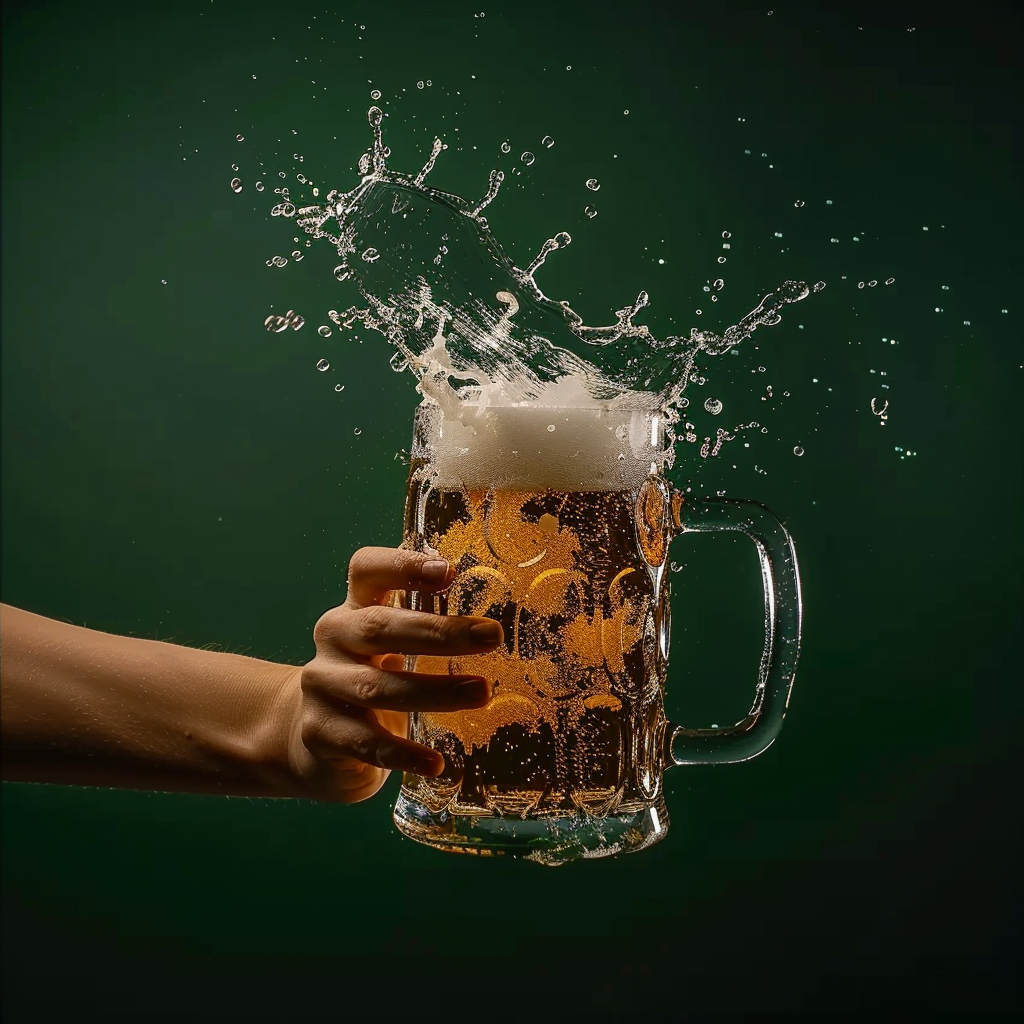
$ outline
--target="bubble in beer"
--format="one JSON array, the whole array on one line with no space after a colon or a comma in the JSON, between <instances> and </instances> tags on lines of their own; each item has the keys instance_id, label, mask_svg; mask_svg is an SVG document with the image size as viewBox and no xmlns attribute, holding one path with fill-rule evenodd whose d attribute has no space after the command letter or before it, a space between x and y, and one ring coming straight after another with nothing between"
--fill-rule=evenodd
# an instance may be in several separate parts
<instances>
[{"instance_id":1,"label":"bubble in beer","mask_svg":"<svg viewBox=\"0 0 1024 1024\"><path fill-rule=\"evenodd\" d=\"M371 99L375 100L379 100L382 94L380 90L375 89L370 92Z\"/></svg>"},{"instance_id":2,"label":"bubble in beer","mask_svg":"<svg viewBox=\"0 0 1024 1024\"><path fill-rule=\"evenodd\" d=\"M585 183L587 188L591 190L597 192L600 188L600 184L597 179L593 178L589 178Z\"/></svg>"},{"instance_id":3,"label":"bubble in beer","mask_svg":"<svg viewBox=\"0 0 1024 1024\"><path fill-rule=\"evenodd\" d=\"M528 166L532 165L535 161L535 156L531 151L526 151L522 153L521 158L522 162Z\"/></svg>"},{"instance_id":4,"label":"bubble in beer","mask_svg":"<svg viewBox=\"0 0 1024 1024\"><path fill-rule=\"evenodd\" d=\"M712 415L716 415L720 414L723 408L722 402L718 399L714 397L710 397L705 401L704 406L705 410Z\"/></svg>"},{"instance_id":5,"label":"bubble in beer","mask_svg":"<svg viewBox=\"0 0 1024 1024\"><path fill-rule=\"evenodd\" d=\"M593 206L589 205L585 207L585 213L588 218L592 218L596 217L598 210Z\"/></svg>"},{"instance_id":6,"label":"bubble in beer","mask_svg":"<svg viewBox=\"0 0 1024 1024\"><path fill-rule=\"evenodd\" d=\"M238 193L242 192L242 183L240 179L236 177L231 180L230 185L233 192Z\"/></svg>"},{"instance_id":7,"label":"bubble in beer","mask_svg":"<svg viewBox=\"0 0 1024 1024\"><path fill-rule=\"evenodd\" d=\"M332 332L331 328L326 325L321 325L318 329L319 335L326 338L331 336Z\"/></svg>"},{"instance_id":8,"label":"bubble in beer","mask_svg":"<svg viewBox=\"0 0 1024 1024\"><path fill-rule=\"evenodd\" d=\"M802 456L804 453L804 449L798 445L793 448L794 455L798 456Z\"/></svg>"},{"instance_id":9,"label":"bubble in beer","mask_svg":"<svg viewBox=\"0 0 1024 1024\"><path fill-rule=\"evenodd\" d=\"M320 359L316 364L319 371L323 372L329 369L329 362L325 359Z\"/></svg>"},{"instance_id":10,"label":"bubble in beer","mask_svg":"<svg viewBox=\"0 0 1024 1024\"><path fill-rule=\"evenodd\" d=\"M361 257L365 262L370 263L376 262L380 257L379 251L373 247L369 247L361 253Z\"/></svg>"},{"instance_id":11,"label":"bubble in beer","mask_svg":"<svg viewBox=\"0 0 1024 1024\"><path fill-rule=\"evenodd\" d=\"M547 134L542 140L542 145L546 148L550 148L554 145L554 141L552 137Z\"/></svg>"}]
</instances>

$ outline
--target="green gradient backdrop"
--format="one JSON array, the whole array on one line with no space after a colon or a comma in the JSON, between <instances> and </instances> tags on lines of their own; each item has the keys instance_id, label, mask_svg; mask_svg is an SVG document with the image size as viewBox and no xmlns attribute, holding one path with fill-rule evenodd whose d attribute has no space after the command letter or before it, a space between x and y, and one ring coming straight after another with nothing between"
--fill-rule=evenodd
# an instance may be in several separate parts
<instances>
[{"instance_id":1,"label":"green gradient backdrop","mask_svg":"<svg viewBox=\"0 0 1024 1024\"><path fill-rule=\"evenodd\" d=\"M417 169L437 132L450 144L431 177L437 188L482 195L488 170L532 148L537 164L507 182L489 217L496 234L521 266L558 229L575 238L543 271L541 285L598 324L646 287L655 334L730 324L785 278L825 279L829 287L705 372L727 409L719 420L696 414L699 431L759 418L770 432L702 463L690 447L676 477L696 491L758 498L784 517L796 539L805 584L805 648L783 737L753 764L669 774L670 837L644 855L547 871L516 863L445 856L398 837L389 820L397 779L374 801L354 807L13 785L3 787L3 1002L6 1021L182 1019L450 1019L450 1015L628 1019L709 1009L831 1013L880 1005L921 1012L1020 1009L1020 837L1021 388L1020 269L1019 11L974 3L969 21L887 5L884 14L767 3L659 13L668 4L488 6L398 4L316 10L261 3L84 4L7 2L3 16L3 600L77 624L298 662L310 656L313 621L341 598L346 560L359 544L398 542L413 388L389 369L383 343L316 337L327 307L341 304L327 251L274 271L263 261L293 245L251 186L258 175L299 167L325 188L353 186L372 84L384 91L394 166ZM758 582L750 552L726 540L695 537L679 555L669 710L693 725L744 713L761 644ZM268 335L263 317L294 306L311 320L299 334ZM728 284L712 313L701 286L721 272ZM869 412L871 397L892 399L885 427ZM723 229L734 232L726 272L716 264ZM247 187L237 197L227 188L234 160Z\"/></svg>"}]
</instances>

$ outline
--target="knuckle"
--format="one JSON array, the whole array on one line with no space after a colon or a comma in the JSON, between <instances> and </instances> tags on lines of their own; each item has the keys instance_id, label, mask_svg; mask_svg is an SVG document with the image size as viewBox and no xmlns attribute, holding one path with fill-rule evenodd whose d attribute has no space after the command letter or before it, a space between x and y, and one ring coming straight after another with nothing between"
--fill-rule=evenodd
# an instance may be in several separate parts
<instances>
[{"instance_id":1,"label":"knuckle","mask_svg":"<svg viewBox=\"0 0 1024 1024\"><path fill-rule=\"evenodd\" d=\"M337 634L342 614L342 609L340 606L331 609L321 615L313 628L313 637L315 645L319 648L327 643Z\"/></svg>"},{"instance_id":2,"label":"knuckle","mask_svg":"<svg viewBox=\"0 0 1024 1024\"><path fill-rule=\"evenodd\" d=\"M386 643L392 636L392 616L388 608L380 606L375 606L363 610L360 614L359 620L360 632L365 641L375 646Z\"/></svg>"},{"instance_id":3,"label":"knuckle","mask_svg":"<svg viewBox=\"0 0 1024 1024\"><path fill-rule=\"evenodd\" d=\"M376 548L365 546L356 550L351 557L349 563L349 576L362 574L372 569L375 559Z\"/></svg>"},{"instance_id":4,"label":"knuckle","mask_svg":"<svg viewBox=\"0 0 1024 1024\"><path fill-rule=\"evenodd\" d=\"M357 673L351 681L353 697L361 703L371 704L382 696L381 677L376 671L365 670Z\"/></svg>"}]
</instances>

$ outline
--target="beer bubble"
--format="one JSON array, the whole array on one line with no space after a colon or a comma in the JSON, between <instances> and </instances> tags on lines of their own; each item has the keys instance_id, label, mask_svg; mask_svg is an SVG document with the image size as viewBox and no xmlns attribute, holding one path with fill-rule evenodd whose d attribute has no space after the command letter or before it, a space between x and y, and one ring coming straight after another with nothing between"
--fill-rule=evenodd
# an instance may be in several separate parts
<instances>
[{"instance_id":1,"label":"beer bubble","mask_svg":"<svg viewBox=\"0 0 1024 1024\"><path fill-rule=\"evenodd\" d=\"M718 399L714 397L710 397L705 401L704 406L705 410L712 415L716 415L720 414L723 408L722 402Z\"/></svg>"},{"instance_id":2,"label":"beer bubble","mask_svg":"<svg viewBox=\"0 0 1024 1024\"><path fill-rule=\"evenodd\" d=\"M500 148L503 153L509 153L511 149L510 143L507 141L501 144Z\"/></svg>"},{"instance_id":3,"label":"beer bubble","mask_svg":"<svg viewBox=\"0 0 1024 1024\"><path fill-rule=\"evenodd\" d=\"M326 325L321 325L318 329L318 334L323 337L331 337L332 331L330 327Z\"/></svg>"},{"instance_id":4,"label":"beer bubble","mask_svg":"<svg viewBox=\"0 0 1024 1024\"><path fill-rule=\"evenodd\" d=\"M597 179L591 178L586 180L585 184L587 188L591 190L597 192L600 188L600 184Z\"/></svg>"},{"instance_id":5,"label":"beer bubble","mask_svg":"<svg viewBox=\"0 0 1024 1024\"><path fill-rule=\"evenodd\" d=\"M233 192L238 193L242 192L242 183L240 179L236 177L231 180L230 185Z\"/></svg>"},{"instance_id":6,"label":"beer bubble","mask_svg":"<svg viewBox=\"0 0 1024 1024\"><path fill-rule=\"evenodd\" d=\"M528 166L532 165L535 161L535 156L531 151L526 151L522 153L521 158L522 162Z\"/></svg>"},{"instance_id":7,"label":"beer bubble","mask_svg":"<svg viewBox=\"0 0 1024 1024\"><path fill-rule=\"evenodd\" d=\"M370 247L361 253L361 258L366 262L371 263L375 262L380 258L380 254L377 249Z\"/></svg>"},{"instance_id":8,"label":"beer bubble","mask_svg":"<svg viewBox=\"0 0 1024 1024\"><path fill-rule=\"evenodd\" d=\"M794 455L798 456L802 456L804 453L804 449L798 445L793 448Z\"/></svg>"},{"instance_id":9,"label":"beer bubble","mask_svg":"<svg viewBox=\"0 0 1024 1024\"><path fill-rule=\"evenodd\" d=\"M546 148L550 148L554 145L554 141L551 136L547 135L542 140L542 145Z\"/></svg>"},{"instance_id":10,"label":"beer bubble","mask_svg":"<svg viewBox=\"0 0 1024 1024\"><path fill-rule=\"evenodd\" d=\"M592 218L596 217L598 211L594 206L589 205L585 207L585 213L588 218Z\"/></svg>"},{"instance_id":11,"label":"beer bubble","mask_svg":"<svg viewBox=\"0 0 1024 1024\"><path fill-rule=\"evenodd\" d=\"M319 371L323 372L329 369L329 362L325 359L320 359L316 364Z\"/></svg>"},{"instance_id":12,"label":"beer bubble","mask_svg":"<svg viewBox=\"0 0 1024 1024\"><path fill-rule=\"evenodd\" d=\"M336 384L334 389L336 392L340 392L344 390L344 385L342 384Z\"/></svg>"}]
</instances>

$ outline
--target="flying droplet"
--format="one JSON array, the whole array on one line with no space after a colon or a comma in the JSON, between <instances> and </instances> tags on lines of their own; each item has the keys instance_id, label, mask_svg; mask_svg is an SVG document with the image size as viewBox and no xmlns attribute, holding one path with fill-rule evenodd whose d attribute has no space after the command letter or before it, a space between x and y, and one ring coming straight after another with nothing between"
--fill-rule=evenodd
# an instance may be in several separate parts
<instances>
[{"instance_id":1,"label":"flying droplet","mask_svg":"<svg viewBox=\"0 0 1024 1024\"><path fill-rule=\"evenodd\" d=\"M598 211L595 207L589 205L585 207L585 213L587 217L592 219L596 216Z\"/></svg>"},{"instance_id":2,"label":"flying droplet","mask_svg":"<svg viewBox=\"0 0 1024 1024\"><path fill-rule=\"evenodd\" d=\"M568 233L563 231L564 232L558 232L554 237L553 241L558 248L564 248L570 244L571 244L571 237Z\"/></svg>"},{"instance_id":3,"label":"flying droplet","mask_svg":"<svg viewBox=\"0 0 1024 1024\"><path fill-rule=\"evenodd\" d=\"M342 384L336 384L334 389L336 392L340 392L344 390L344 385Z\"/></svg>"},{"instance_id":4,"label":"flying droplet","mask_svg":"<svg viewBox=\"0 0 1024 1024\"><path fill-rule=\"evenodd\" d=\"M725 239L731 238L731 232L727 231L723 231L721 236L724 240Z\"/></svg>"},{"instance_id":5,"label":"flying droplet","mask_svg":"<svg viewBox=\"0 0 1024 1024\"><path fill-rule=\"evenodd\" d=\"M334 268L333 273L337 280L342 281L346 280L350 275L350 271L348 267L343 264Z\"/></svg>"},{"instance_id":6,"label":"flying droplet","mask_svg":"<svg viewBox=\"0 0 1024 1024\"><path fill-rule=\"evenodd\" d=\"M408 361L404 354L400 351L396 351L392 355L389 360L391 368L396 372L403 372L408 366Z\"/></svg>"},{"instance_id":7,"label":"flying droplet","mask_svg":"<svg viewBox=\"0 0 1024 1024\"><path fill-rule=\"evenodd\" d=\"M230 185L233 192L238 193L242 192L242 183L240 179L236 177L231 180Z\"/></svg>"},{"instance_id":8,"label":"flying droplet","mask_svg":"<svg viewBox=\"0 0 1024 1024\"><path fill-rule=\"evenodd\" d=\"M794 447L793 451L794 455L798 456L802 456L804 453L804 449L799 445Z\"/></svg>"},{"instance_id":9,"label":"flying droplet","mask_svg":"<svg viewBox=\"0 0 1024 1024\"><path fill-rule=\"evenodd\" d=\"M727 261L727 257L721 256L720 255L717 259L718 264L723 264Z\"/></svg>"},{"instance_id":10,"label":"flying droplet","mask_svg":"<svg viewBox=\"0 0 1024 1024\"><path fill-rule=\"evenodd\" d=\"M522 153L521 158L522 162L528 166L532 165L535 161L535 156L531 151L526 151Z\"/></svg>"},{"instance_id":11,"label":"flying droplet","mask_svg":"<svg viewBox=\"0 0 1024 1024\"><path fill-rule=\"evenodd\" d=\"M725 283L723 279L719 278L714 281L712 286L716 292L721 290L724 286Z\"/></svg>"},{"instance_id":12,"label":"flying droplet","mask_svg":"<svg viewBox=\"0 0 1024 1024\"><path fill-rule=\"evenodd\" d=\"M600 184L596 178L592 178L586 180L586 187L592 191L598 191L600 188Z\"/></svg>"},{"instance_id":13,"label":"flying droplet","mask_svg":"<svg viewBox=\"0 0 1024 1024\"><path fill-rule=\"evenodd\" d=\"M323 325L318 328L318 334L323 337L326 338L331 336L332 332L331 328L327 325ZM321 369L326 369L326 365L325 367L321 367Z\"/></svg>"},{"instance_id":14,"label":"flying droplet","mask_svg":"<svg viewBox=\"0 0 1024 1024\"><path fill-rule=\"evenodd\" d=\"M296 250L291 253L292 258L296 261L300 261L304 258L304 254L300 250Z\"/></svg>"},{"instance_id":15,"label":"flying droplet","mask_svg":"<svg viewBox=\"0 0 1024 1024\"><path fill-rule=\"evenodd\" d=\"M330 365L326 359L320 359L317 363L317 369L322 372L328 370Z\"/></svg>"},{"instance_id":16,"label":"flying droplet","mask_svg":"<svg viewBox=\"0 0 1024 1024\"><path fill-rule=\"evenodd\" d=\"M380 258L380 254L376 248L369 247L361 254L361 258L366 262L371 263L375 262Z\"/></svg>"},{"instance_id":17,"label":"flying droplet","mask_svg":"<svg viewBox=\"0 0 1024 1024\"><path fill-rule=\"evenodd\" d=\"M546 148L550 148L554 145L554 141L552 137L548 135L542 139L542 145Z\"/></svg>"},{"instance_id":18,"label":"flying droplet","mask_svg":"<svg viewBox=\"0 0 1024 1024\"><path fill-rule=\"evenodd\" d=\"M381 94L380 90L375 89L370 92L371 99L376 100L381 99Z\"/></svg>"},{"instance_id":19,"label":"flying droplet","mask_svg":"<svg viewBox=\"0 0 1024 1024\"><path fill-rule=\"evenodd\" d=\"M718 399L714 397L710 397L705 401L704 406L705 410L712 415L716 415L720 414L723 408L722 402Z\"/></svg>"},{"instance_id":20,"label":"flying droplet","mask_svg":"<svg viewBox=\"0 0 1024 1024\"><path fill-rule=\"evenodd\" d=\"M554 424L549 424L547 427L547 431L550 432L554 432L556 428Z\"/></svg>"},{"instance_id":21,"label":"flying droplet","mask_svg":"<svg viewBox=\"0 0 1024 1024\"><path fill-rule=\"evenodd\" d=\"M804 206L805 205L804 201L800 200L799 200L794 203L795 208L800 208Z\"/></svg>"},{"instance_id":22,"label":"flying droplet","mask_svg":"<svg viewBox=\"0 0 1024 1024\"><path fill-rule=\"evenodd\" d=\"M240 134L236 134L236 140L240 142L244 140L244 136Z\"/></svg>"},{"instance_id":23,"label":"flying droplet","mask_svg":"<svg viewBox=\"0 0 1024 1024\"><path fill-rule=\"evenodd\" d=\"M239 172L239 166L235 163L231 164L231 170L235 172Z\"/></svg>"},{"instance_id":24,"label":"flying droplet","mask_svg":"<svg viewBox=\"0 0 1024 1024\"><path fill-rule=\"evenodd\" d=\"M167 283L168 283L166 279L161 279L161 284L163 285L167 285Z\"/></svg>"},{"instance_id":25,"label":"flying droplet","mask_svg":"<svg viewBox=\"0 0 1024 1024\"><path fill-rule=\"evenodd\" d=\"M422 90L424 87L424 82L419 80L416 84L417 88Z\"/></svg>"},{"instance_id":26,"label":"flying droplet","mask_svg":"<svg viewBox=\"0 0 1024 1024\"><path fill-rule=\"evenodd\" d=\"M381 125L383 118L383 111L378 106L371 106L368 111L367 115L369 124L373 127L378 127Z\"/></svg>"},{"instance_id":27,"label":"flying droplet","mask_svg":"<svg viewBox=\"0 0 1024 1024\"><path fill-rule=\"evenodd\" d=\"M262 181L257 181L255 184L256 191L260 192L264 191L264 185Z\"/></svg>"},{"instance_id":28,"label":"flying droplet","mask_svg":"<svg viewBox=\"0 0 1024 1024\"><path fill-rule=\"evenodd\" d=\"M507 141L501 144L500 148L503 153L509 153L511 149L510 143Z\"/></svg>"},{"instance_id":29,"label":"flying droplet","mask_svg":"<svg viewBox=\"0 0 1024 1024\"><path fill-rule=\"evenodd\" d=\"M358 436L362 434L361 428L356 427L353 431L354 435Z\"/></svg>"},{"instance_id":30,"label":"flying droplet","mask_svg":"<svg viewBox=\"0 0 1024 1024\"><path fill-rule=\"evenodd\" d=\"M271 261L274 266L281 267L285 266L287 263L287 259L284 257L279 255L275 255Z\"/></svg>"}]
</instances>

